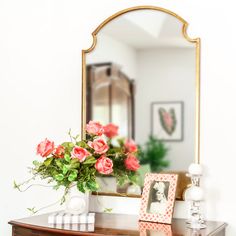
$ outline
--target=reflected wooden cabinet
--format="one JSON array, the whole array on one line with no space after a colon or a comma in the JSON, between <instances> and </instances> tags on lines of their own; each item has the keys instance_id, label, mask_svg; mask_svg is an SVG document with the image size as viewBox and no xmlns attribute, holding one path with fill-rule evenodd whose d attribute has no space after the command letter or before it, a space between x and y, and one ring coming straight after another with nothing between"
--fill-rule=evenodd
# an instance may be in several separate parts
<instances>
[{"instance_id":1,"label":"reflected wooden cabinet","mask_svg":"<svg viewBox=\"0 0 236 236\"><path fill-rule=\"evenodd\" d=\"M119 126L120 136L125 137L130 137L134 138L134 81L129 78L121 70L118 65L111 63L101 63L97 64L91 64L87 66L86 93L87 112L86 116L87 124L89 120L93 120L101 122L103 124L113 123Z\"/></svg>"},{"instance_id":2,"label":"reflected wooden cabinet","mask_svg":"<svg viewBox=\"0 0 236 236\"><path fill-rule=\"evenodd\" d=\"M93 232L84 232L76 230L77 225L73 226L74 225L67 225L63 224L59 225L48 225L47 220L48 214L36 216L31 217L18 220L11 221L8 223L12 225L12 236L52 236L75 235L81 235L85 236L88 235L92 236L117 235L144 236L158 235L171 236L224 236L225 232L226 224L221 222L206 222L207 228L199 231L194 231L186 227L185 219L174 219L171 225L153 223L143 222L138 222L138 216L130 215L115 214L101 213L96 213L96 217L95 224Z\"/></svg>"}]
</instances>

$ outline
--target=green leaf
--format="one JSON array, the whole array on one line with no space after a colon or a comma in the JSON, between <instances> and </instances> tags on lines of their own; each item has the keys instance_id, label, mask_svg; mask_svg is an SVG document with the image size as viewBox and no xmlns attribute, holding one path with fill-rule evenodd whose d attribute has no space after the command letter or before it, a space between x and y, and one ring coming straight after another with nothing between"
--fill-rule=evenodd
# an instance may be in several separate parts
<instances>
[{"instance_id":1,"label":"green leaf","mask_svg":"<svg viewBox=\"0 0 236 236\"><path fill-rule=\"evenodd\" d=\"M69 154L65 154L64 157L64 159L68 162L70 162L71 158Z\"/></svg>"},{"instance_id":2,"label":"green leaf","mask_svg":"<svg viewBox=\"0 0 236 236\"><path fill-rule=\"evenodd\" d=\"M77 176L78 175L71 174L68 176L68 180L71 182L75 180Z\"/></svg>"},{"instance_id":3,"label":"green leaf","mask_svg":"<svg viewBox=\"0 0 236 236\"><path fill-rule=\"evenodd\" d=\"M61 181L64 179L64 175L63 174L59 174L55 176L56 180Z\"/></svg>"},{"instance_id":4,"label":"green leaf","mask_svg":"<svg viewBox=\"0 0 236 236\"><path fill-rule=\"evenodd\" d=\"M78 170L74 169L73 168L72 173L77 174L78 174Z\"/></svg>"},{"instance_id":5,"label":"green leaf","mask_svg":"<svg viewBox=\"0 0 236 236\"><path fill-rule=\"evenodd\" d=\"M17 184L15 180L14 179L13 186L13 187L19 190L20 190L20 188L18 184Z\"/></svg>"},{"instance_id":6,"label":"green leaf","mask_svg":"<svg viewBox=\"0 0 236 236\"><path fill-rule=\"evenodd\" d=\"M68 166L67 165L63 165L63 169L62 169L64 176L68 171Z\"/></svg>"},{"instance_id":7,"label":"green leaf","mask_svg":"<svg viewBox=\"0 0 236 236\"><path fill-rule=\"evenodd\" d=\"M107 213L113 212L111 211L114 209L110 208L104 208L104 211L102 212Z\"/></svg>"},{"instance_id":8,"label":"green leaf","mask_svg":"<svg viewBox=\"0 0 236 236\"><path fill-rule=\"evenodd\" d=\"M97 161L95 157L91 156L88 156L83 163L84 164L93 164L97 162L95 161Z\"/></svg>"},{"instance_id":9,"label":"green leaf","mask_svg":"<svg viewBox=\"0 0 236 236\"><path fill-rule=\"evenodd\" d=\"M33 166L34 164L37 168L41 163L36 160L34 160L33 162Z\"/></svg>"},{"instance_id":10,"label":"green leaf","mask_svg":"<svg viewBox=\"0 0 236 236\"><path fill-rule=\"evenodd\" d=\"M137 183L137 177L139 177L135 174L132 174L128 175L129 180L133 183Z\"/></svg>"},{"instance_id":11,"label":"green leaf","mask_svg":"<svg viewBox=\"0 0 236 236\"><path fill-rule=\"evenodd\" d=\"M79 162L80 161L76 158L72 159L71 160L71 164L74 164Z\"/></svg>"},{"instance_id":12,"label":"green leaf","mask_svg":"<svg viewBox=\"0 0 236 236\"><path fill-rule=\"evenodd\" d=\"M86 187L91 191L96 191L100 188L99 187L98 183L94 180L90 180L86 183Z\"/></svg>"},{"instance_id":13,"label":"green leaf","mask_svg":"<svg viewBox=\"0 0 236 236\"><path fill-rule=\"evenodd\" d=\"M69 145L70 148L73 148L74 147L74 143L70 142Z\"/></svg>"},{"instance_id":14,"label":"green leaf","mask_svg":"<svg viewBox=\"0 0 236 236\"><path fill-rule=\"evenodd\" d=\"M44 165L47 167L50 165L53 160L53 158L51 157L49 158L48 158L44 161Z\"/></svg>"},{"instance_id":15,"label":"green leaf","mask_svg":"<svg viewBox=\"0 0 236 236\"><path fill-rule=\"evenodd\" d=\"M76 159L72 159L71 161L70 168L72 169L76 169L80 167L80 163L78 159L74 158Z\"/></svg>"},{"instance_id":16,"label":"green leaf","mask_svg":"<svg viewBox=\"0 0 236 236\"><path fill-rule=\"evenodd\" d=\"M68 177L68 179L70 182L74 181L77 177L78 171L76 170L72 170L72 171Z\"/></svg>"},{"instance_id":17,"label":"green leaf","mask_svg":"<svg viewBox=\"0 0 236 236\"><path fill-rule=\"evenodd\" d=\"M65 142L60 145L66 148L70 148L69 147L70 142Z\"/></svg>"},{"instance_id":18,"label":"green leaf","mask_svg":"<svg viewBox=\"0 0 236 236\"><path fill-rule=\"evenodd\" d=\"M83 193L85 193L84 183L82 182L78 182L77 185L78 190Z\"/></svg>"},{"instance_id":19,"label":"green leaf","mask_svg":"<svg viewBox=\"0 0 236 236\"><path fill-rule=\"evenodd\" d=\"M55 169L53 169L52 171L51 169L50 176L53 176L51 177L58 175L60 172Z\"/></svg>"},{"instance_id":20,"label":"green leaf","mask_svg":"<svg viewBox=\"0 0 236 236\"><path fill-rule=\"evenodd\" d=\"M61 160L62 159L56 159L55 161L57 166L61 169L63 168L63 164Z\"/></svg>"},{"instance_id":21,"label":"green leaf","mask_svg":"<svg viewBox=\"0 0 236 236\"><path fill-rule=\"evenodd\" d=\"M35 207L31 207L33 208L27 208L27 210L28 210L33 214L37 213L37 209L36 211Z\"/></svg>"},{"instance_id":22,"label":"green leaf","mask_svg":"<svg viewBox=\"0 0 236 236\"><path fill-rule=\"evenodd\" d=\"M122 175L118 176L120 175L115 176L117 177L117 182L119 186L120 186L124 185L128 178L127 175L124 174L122 177Z\"/></svg>"},{"instance_id":23,"label":"green leaf","mask_svg":"<svg viewBox=\"0 0 236 236\"><path fill-rule=\"evenodd\" d=\"M120 147L123 147L125 142L125 139L124 138L120 138L116 140L118 141L116 142L118 142Z\"/></svg>"},{"instance_id":24,"label":"green leaf","mask_svg":"<svg viewBox=\"0 0 236 236\"><path fill-rule=\"evenodd\" d=\"M61 144L64 148L65 146L66 152L71 152L74 146L74 143L70 142L65 142Z\"/></svg>"},{"instance_id":25,"label":"green leaf","mask_svg":"<svg viewBox=\"0 0 236 236\"><path fill-rule=\"evenodd\" d=\"M54 190L58 190L60 186L61 185L57 185L53 186L53 188Z\"/></svg>"},{"instance_id":26,"label":"green leaf","mask_svg":"<svg viewBox=\"0 0 236 236\"><path fill-rule=\"evenodd\" d=\"M78 141L80 142L76 142L76 144L77 146L85 148L88 147L87 143L84 141Z\"/></svg>"},{"instance_id":27,"label":"green leaf","mask_svg":"<svg viewBox=\"0 0 236 236\"><path fill-rule=\"evenodd\" d=\"M84 176L87 176L87 178L90 173L90 168L87 166L84 170Z\"/></svg>"}]
</instances>

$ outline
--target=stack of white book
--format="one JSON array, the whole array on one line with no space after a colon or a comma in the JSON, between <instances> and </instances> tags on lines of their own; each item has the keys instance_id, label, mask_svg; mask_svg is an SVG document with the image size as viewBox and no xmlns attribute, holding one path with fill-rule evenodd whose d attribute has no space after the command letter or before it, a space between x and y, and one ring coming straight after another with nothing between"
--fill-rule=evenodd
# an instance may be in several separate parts
<instances>
[{"instance_id":1,"label":"stack of white book","mask_svg":"<svg viewBox=\"0 0 236 236\"><path fill-rule=\"evenodd\" d=\"M62 212L53 212L55 213L51 213L48 217L48 222L51 226L62 229L74 230L83 231L94 231L95 219L95 213L81 214L73 214Z\"/></svg>"}]
</instances>

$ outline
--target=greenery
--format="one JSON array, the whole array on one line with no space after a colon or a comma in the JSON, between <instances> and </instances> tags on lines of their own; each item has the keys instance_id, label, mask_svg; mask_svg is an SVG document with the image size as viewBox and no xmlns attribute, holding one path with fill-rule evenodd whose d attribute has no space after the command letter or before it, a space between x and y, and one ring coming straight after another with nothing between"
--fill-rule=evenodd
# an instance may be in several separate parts
<instances>
[{"instance_id":1,"label":"greenery","mask_svg":"<svg viewBox=\"0 0 236 236\"><path fill-rule=\"evenodd\" d=\"M151 172L159 172L161 171L165 168L169 166L169 161L165 159L168 152L168 149L164 143L153 136L149 136L149 138L147 142L145 143L144 147L139 146L139 151L138 155L140 162L141 165L149 164L150 166Z\"/></svg>"},{"instance_id":2,"label":"greenery","mask_svg":"<svg viewBox=\"0 0 236 236\"><path fill-rule=\"evenodd\" d=\"M130 165L125 164L131 153L133 158L135 158L136 152L130 153L126 146L127 139L114 139L113 137L107 136L103 132L97 134L87 133L85 140L79 140L79 136L72 136L70 131L69 133L70 141L65 142L55 147L53 142L46 139L38 145L37 152L43 159L33 161L33 166L29 168L32 175L30 179L19 184L14 181L14 187L20 191L24 191L33 186L34 184L29 185L31 181L38 179L47 180L48 186L53 188L56 190L64 186L64 193L61 199L62 204L65 200L66 195L69 191L70 187L76 185L79 191L83 192L90 191L96 191L100 188L96 180L96 176L101 176L108 175L117 177L117 182L121 185L128 181L128 182L137 183L137 173L135 169L130 168ZM28 209L34 213L37 212L34 207ZM98 126L101 123L91 122ZM101 145L103 145L103 150L101 151ZM139 168L138 161L136 158L137 164ZM96 144L99 139L100 143ZM25 189L22 188L26 185Z\"/></svg>"}]
</instances>

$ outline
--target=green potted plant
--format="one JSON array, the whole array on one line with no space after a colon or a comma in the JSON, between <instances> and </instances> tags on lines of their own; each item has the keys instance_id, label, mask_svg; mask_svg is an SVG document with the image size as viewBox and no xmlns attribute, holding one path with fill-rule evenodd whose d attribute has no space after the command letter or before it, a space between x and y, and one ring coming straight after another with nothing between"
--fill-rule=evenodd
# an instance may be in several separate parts
<instances>
[{"instance_id":1,"label":"green potted plant","mask_svg":"<svg viewBox=\"0 0 236 236\"><path fill-rule=\"evenodd\" d=\"M149 164L151 172L159 172L168 167L169 166L169 162L166 158L166 156L169 150L163 142L164 141L159 140L153 136L150 135L148 140L143 147L141 146L139 146L139 150L138 155L140 162L141 165Z\"/></svg>"}]
</instances>

